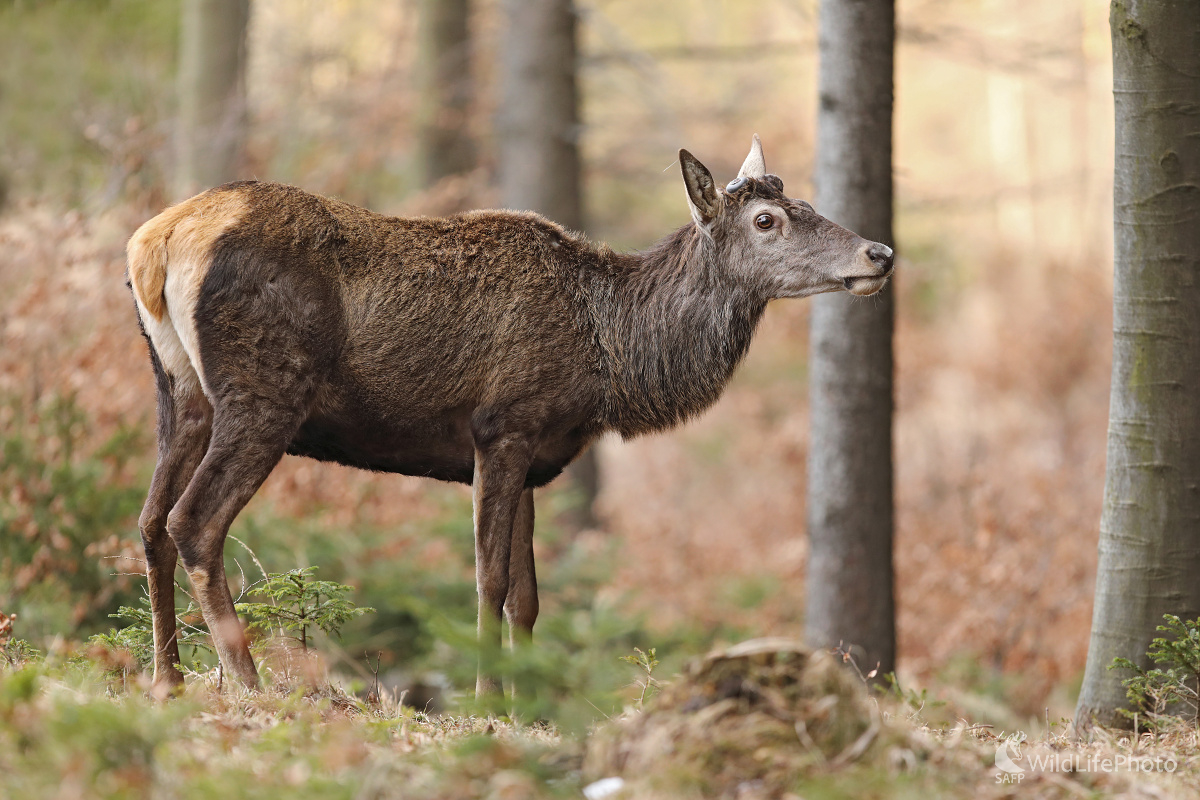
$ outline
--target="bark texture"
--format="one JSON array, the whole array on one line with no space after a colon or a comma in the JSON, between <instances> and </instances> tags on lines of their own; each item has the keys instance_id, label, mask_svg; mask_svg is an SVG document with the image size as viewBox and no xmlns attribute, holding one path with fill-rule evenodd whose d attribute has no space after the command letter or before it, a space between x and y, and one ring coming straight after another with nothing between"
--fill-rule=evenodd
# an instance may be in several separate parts
<instances>
[{"instance_id":1,"label":"bark texture","mask_svg":"<svg viewBox=\"0 0 1200 800\"><path fill-rule=\"evenodd\" d=\"M469 22L471 0L421 0L419 11L419 64L420 96L417 119L420 159L423 185L430 186L447 177L469 171L475 166L475 152L468 124L473 92Z\"/></svg>"},{"instance_id":2,"label":"bark texture","mask_svg":"<svg viewBox=\"0 0 1200 800\"><path fill-rule=\"evenodd\" d=\"M837 293L813 298L810 374L811 430L808 470L808 530L810 542L807 582L806 637L813 646L851 645L864 670L879 664L881 675L895 668L895 646L892 551L893 525L892 416L893 408L893 290L890 286L868 300ZM817 160L815 176L817 212L869 239L892 245L892 145L894 0L822 0L820 7L820 58Z\"/></svg>"},{"instance_id":3,"label":"bark texture","mask_svg":"<svg viewBox=\"0 0 1200 800\"><path fill-rule=\"evenodd\" d=\"M1127 705L1121 672L1106 669L1118 655L1146 665L1146 650L1166 612L1192 618L1200 616L1200 46L1200 4L1186 0L1119 0L1111 5L1115 103L1114 240L1114 339L1106 481L1093 621L1086 672L1076 715L1077 727L1130 724L1117 710Z\"/></svg>"},{"instance_id":4,"label":"bark texture","mask_svg":"<svg viewBox=\"0 0 1200 800\"><path fill-rule=\"evenodd\" d=\"M581 131L577 77L577 15L572 0L503 0L505 40L501 49L501 79L502 99L496 122L498 142L498 175L503 207L538 212L572 230L584 230L584 220L579 140ZM588 449L570 467L567 474L581 496L576 521L580 527L595 527L594 505L601 483L595 449Z\"/></svg>"},{"instance_id":5,"label":"bark texture","mask_svg":"<svg viewBox=\"0 0 1200 800\"><path fill-rule=\"evenodd\" d=\"M179 104L179 121L176 138L176 170L175 193L180 200L203 189L235 179L245 137L246 119L245 86L246 34L249 16L249 0L184 0L178 84Z\"/></svg>"}]
</instances>

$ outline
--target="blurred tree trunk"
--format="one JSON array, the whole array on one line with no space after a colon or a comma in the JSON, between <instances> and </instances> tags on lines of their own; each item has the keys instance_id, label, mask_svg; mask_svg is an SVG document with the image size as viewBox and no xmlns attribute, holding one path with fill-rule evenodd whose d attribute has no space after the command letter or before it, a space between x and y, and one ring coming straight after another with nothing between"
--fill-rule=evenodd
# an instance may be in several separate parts
<instances>
[{"instance_id":1,"label":"blurred tree trunk","mask_svg":"<svg viewBox=\"0 0 1200 800\"><path fill-rule=\"evenodd\" d=\"M498 146L498 173L502 205L508 208L534 210L575 231L584 227L579 146L580 125L577 80L577 16L571 0L503 0L504 39L501 44L502 96L497 122ZM583 527L595 527L593 508L600 481L594 448L584 453L566 472L582 496L578 522Z\"/></svg>"},{"instance_id":2,"label":"blurred tree trunk","mask_svg":"<svg viewBox=\"0 0 1200 800\"><path fill-rule=\"evenodd\" d=\"M249 0L183 0L182 31L178 80L179 118L176 140L176 198L182 199L204 189L236 179L245 135L245 89L246 33L249 15Z\"/></svg>"},{"instance_id":3,"label":"blurred tree trunk","mask_svg":"<svg viewBox=\"0 0 1200 800\"><path fill-rule=\"evenodd\" d=\"M1189 618L1200 616L1200 136L1195 109L1200 93L1200 3L1180 1L1115 0L1110 11L1115 93L1114 250L1114 342L1105 495L1100 531L1098 572L1089 655L1076 716L1077 727L1129 725L1116 710L1129 706L1120 680L1129 675L1107 669L1116 656L1147 666L1146 650L1166 612Z\"/></svg>"},{"instance_id":4,"label":"blurred tree trunk","mask_svg":"<svg viewBox=\"0 0 1200 800\"><path fill-rule=\"evenodd\" d=\"M418 50L419 74L419 98L417 122L422 184L427 188L447 177L468 172L475 167L475 153L468 126L473 90L471 70L471 42L469 32L470 0L421 0L419 11Z\"/></svg>"},{"instance_id":5,"label":"blurred tree trunk","mask_svg":"<svg viewBox=\"0 0 1200 800\"><path fill-rule=\"evenodd\" d=\"M881 675L895 669L895 644L892 550L893 526L892 416L893 412L893 290L890 284L881 294L865 300L841 293L818 296L812 306L810 374L811 410L808 474L808 530L810 542L807 582L806 636L812 646L850 645L863 671L879 665ZM892 245L892 143L894 0L821 0L819 15L819 108L815 199L818 212L866 238Z\"/></svg>"}]
</instances>

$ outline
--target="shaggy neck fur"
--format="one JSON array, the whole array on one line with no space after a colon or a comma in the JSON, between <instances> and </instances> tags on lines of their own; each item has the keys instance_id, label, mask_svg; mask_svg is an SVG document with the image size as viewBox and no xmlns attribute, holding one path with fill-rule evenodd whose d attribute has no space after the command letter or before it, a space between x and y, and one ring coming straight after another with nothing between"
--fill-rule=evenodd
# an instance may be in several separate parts
<instances>
[{"instance_id":1,"label":"shaggy neck fur","mask_svg":"<svg viewBox=\"0 0 1200 800\"><path fill-rule=\"evenodd\" d=\"M597 339L608 374L609 388L604 408L606 425L627 437L675 426L711 406L719 397L748 348L767 301L764 292L734 282L719 263L715 243L693 224L683 227L644 252L611 256L611 268L593 288L592 303Z\"/></svg>"}]
</instances>

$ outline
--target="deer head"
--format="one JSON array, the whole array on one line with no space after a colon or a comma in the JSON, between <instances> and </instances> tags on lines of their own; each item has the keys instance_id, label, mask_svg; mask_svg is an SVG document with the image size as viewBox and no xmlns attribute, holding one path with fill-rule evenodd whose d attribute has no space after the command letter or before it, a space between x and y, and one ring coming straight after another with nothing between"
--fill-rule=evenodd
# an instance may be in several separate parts
<instances>
[{"instance_id":1,"label":"deer head","mask_svg":"<svg viewBox=\"0 0 1200 800\"><path fill-rule=\"evenodd\" d=\"M709 170L685 149L679 155L691 214L699 230L715 246L715 263L729 278L758 287L769 298L799 297L844 289L856 295L870 295L882 290L893 269L893 252L889 246L867 240L819 215L808 202L786 197L780 177L766 173L761 141L755 134L750 152L737 176L722 189L716 185Z\"/></svg>"}]
</instances>

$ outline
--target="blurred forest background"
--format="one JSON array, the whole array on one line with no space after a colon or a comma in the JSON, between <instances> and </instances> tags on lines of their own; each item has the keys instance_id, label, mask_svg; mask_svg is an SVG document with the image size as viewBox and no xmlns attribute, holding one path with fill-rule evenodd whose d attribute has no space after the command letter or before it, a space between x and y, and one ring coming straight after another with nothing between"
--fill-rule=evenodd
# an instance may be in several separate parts
<instances>
[{"instance_id":1,"label":"blurred forest background","mask_svg":"<svg viewBox=\"0 0 1200 800\"><path fill-rule=\"evenodd\" d=\"M897 335L897 584L900 679L941 683L983 717L1070 715L1087 651L1104 471L1111 328L1112 81L1106 7L1081 0L907 0L898 6L896 137ZM144 585L136 520L154 462L154 389L146 348L124 280L124 242L138 225L171 202L180 30L179 4L145 0L7 2L0 6L0 255L0 609L19 614L19 634L41 645L106 629L117 605L133 603ZM598 445L601 480L595 527L578 525L569 487L544 490L536 539L544 603L537 636L561 660L563 681L598 682L632 646L655 646L667 666L716 642L769 634L799 635L803 617L808 305L776 302L727 395L704 418L668 435ZM810 197L816 110L816 0L584 1L578 3L583 222L588 234L617 248L643 248L689 219L675 155L681 146L698 155L722 184L734 176L755 131L763 137L768 166L796 197ZM463 119L479 156L476 170L427 186L418 139L420 49L416 0L254 0L249 24L246 147L239 175L287 182L392 214L434 214L499 204L496 129L502 49L496 0L479 0L471 17L470 101ZM361 677L367 654L395 681L467 686L475 669L454 644L468 640L475 613L469 490L417 479L374 475L287 457L232 530L272 572L318 564L322 576L356 586L355 602L380 610L349 625L339 646L344 669ZM252 570L245 549L229 544L230 575Z\"/></svg>"}]
</instances>

